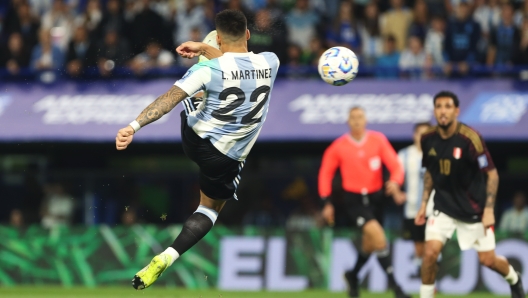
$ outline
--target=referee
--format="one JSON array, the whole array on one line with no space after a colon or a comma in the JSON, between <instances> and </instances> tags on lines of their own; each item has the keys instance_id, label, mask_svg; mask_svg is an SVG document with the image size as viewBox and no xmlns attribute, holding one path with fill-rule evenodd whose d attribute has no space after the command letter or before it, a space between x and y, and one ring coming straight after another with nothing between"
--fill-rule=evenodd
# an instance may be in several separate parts
<instances>
[{"instance_id":1,"label":"referee","mask_svg":"<svg viewBox=\"0 0 528 298\"><path fill-rule=\"evenodd\" d=\"M364 110L360 107L353 107L349 113L348 123L350 131L334 141L325 151L319 173L319 192L323 207L322 215L329 224L334 224L334 208L329 198L332 190L332 181L336 171L339 167L342 178L342 186L345 192L345 204L347 214L362 232L362 247L358 254L358 258L353 269L344 273L348 284L350 297L359 297L359 288L357 275L372 253L376 255L380 264L387 274L390 286L394 291L397 298L411 297L404 293L394 279L390 253L382 226L383 212L385 205L385 195L391 196L397 195L404 178L403 168L394 149L382 133L365 129L367 122ZM382 165L386 166L390 172L390 179L384 184L382 172ZM395 198L402 198L402 196L395 196ZM385 194L382 190L385 185ZM404 203L398 200L398 204Z\"/></svg>"}]
</instances>

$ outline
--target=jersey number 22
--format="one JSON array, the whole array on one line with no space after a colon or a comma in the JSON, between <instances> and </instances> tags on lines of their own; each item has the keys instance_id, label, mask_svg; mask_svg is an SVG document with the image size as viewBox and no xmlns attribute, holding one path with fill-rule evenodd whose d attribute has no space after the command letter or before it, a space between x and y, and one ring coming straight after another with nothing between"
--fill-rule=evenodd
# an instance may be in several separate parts
<instances>
[{"instance_id":1,"label":"jersey number 22","mask_svg":"<svg viewBox=\"0 0 528 298\"><path fill-rule=\"evenodd\" d=\"M228 95L234 95L238 98L233 101L233 102L226 106L217 110L213 111L211 115L216 119L230 123L237 123L237 117L227 114L243 104L246 98L245 94L241 88L235 87L231 87L222 91L219 95L219 100L227 100ZM255 115L263 108L269 98L270 86L263 85L255 89L252 93L250 97L250 102L257 102L260 95L265 94L265 95L261 102L259 103L248 113L240 119L240 124L249 125L260 122L261 121L261 117L254 119Z\"/></svg>"}]
</instances>

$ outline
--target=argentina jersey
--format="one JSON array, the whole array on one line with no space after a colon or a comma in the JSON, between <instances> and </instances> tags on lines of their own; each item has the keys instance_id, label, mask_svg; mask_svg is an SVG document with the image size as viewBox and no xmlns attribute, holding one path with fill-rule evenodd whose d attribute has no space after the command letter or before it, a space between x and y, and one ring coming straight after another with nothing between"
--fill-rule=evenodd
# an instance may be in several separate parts
<instances>
[{"instance_id":1,"label":"argentina jersey","mask_svg":"<svg viewBox=\"0 0 528 298\"><path fill-rule=\"evenodd\" d=\"M191 96L199 91L204 91L204 100L196 107L188 100L183 101L187 115L187 124L203 139L209 140L220 152L233 159L241 161L245 160L258 136L267 115L271 92L277 73L279 65L278 57L274 53L266 52L258 54L250 53L233 53L229 52L218 58L198 63L189 69L185 75L174 84Z\"/></svg>"},{"instance_id":2,"label":"argentina jersey","mask_svg":"<svg viewBox=\"0 0 528 298\"><path fill-rule=\"evenodd\" d=\"M404 208L404 217L407 219L414 219L421 206L423 193L423 179L426 169L422 165L422 153L414 144L399 151L398 154L399 158L403 165L405 173L404 185L403 186L406 193L406 200ZM432 214L433 208L433 204L432 200L434 197L434 190L432 191L426 210L426 216Z\"/></svg>"}]
</instances>

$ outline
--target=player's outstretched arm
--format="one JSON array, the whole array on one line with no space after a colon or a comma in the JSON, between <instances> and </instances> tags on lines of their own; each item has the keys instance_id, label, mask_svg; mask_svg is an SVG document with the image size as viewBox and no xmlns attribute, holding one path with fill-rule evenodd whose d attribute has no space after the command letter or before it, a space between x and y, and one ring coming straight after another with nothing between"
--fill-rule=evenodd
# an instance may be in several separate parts
<instances>
[{"instance_id":1,"label":"player's outstretched arm","mask_svg":"<svg viewBox=\"0 0 528 298\"><path fill-rule=\"evenodd\" d=\"M182 44L176 48L176 51L181 57L190 59L201 55L205 56L208 60L212 59L217 58L224 54L218 49L205 43L201 42L195 42L189 41Z\"/></svg>"},{"instance_id":2,"label":"player's outstretched arm","mask_svg":"<svg viewBox=\"0 0 528 298\"><path fill-rule=\"evenodd\" d=\"M172 88L164 94L160 96L145 109L141 113L136 119L136 120L126 127L119 130L116 139L116 146L117 150L124 150L132 142L133 136L140 128L159 119L164 115L171 111L179 102L188 97L187 93L177 86L172 86Z\"/></svg>"},{"instance_id":3,"label":"player's outstretched arm","mask_svg":"<svg viewBox=\"0 0 528 298\"><path fill-rule=\"evenodd\" d=\"M499 176L497 171L498 170L494 169L487 172L488 180L487 178L486 197L486 202L483 215L482 220L485 230L495 224L494 209L498 187L499 181Z\"/></svg>"},{"instance_id":4,"label":"player's outstretched arm","mask_svg":"<svg viewBox=\"0 0 528 298\"><path fill-rule=\"evenodd\" d=\"M415 224L417 225L421 225L425 224L426 210L427 205L432 191L433 191L433 182L431 174L427 169L424 175L424 186L423 190L422 201L420 209L417 214L415 220Z\"/></svg>"},{"instance_id":5,"label":"player's outstretched arm","mask_svg":"<svg viewBox=\"0 0 528 298\"><path fill-rule=\"evenodd\" d=\"M159 119L164 115L171 111L174 107L184 99L188 97L188 94L179 87L173 85L172 88L164 94L160 96L146 108L144 109L136 119L136 120L140 125L142 127Z\"/></svg>"}]
</instances>

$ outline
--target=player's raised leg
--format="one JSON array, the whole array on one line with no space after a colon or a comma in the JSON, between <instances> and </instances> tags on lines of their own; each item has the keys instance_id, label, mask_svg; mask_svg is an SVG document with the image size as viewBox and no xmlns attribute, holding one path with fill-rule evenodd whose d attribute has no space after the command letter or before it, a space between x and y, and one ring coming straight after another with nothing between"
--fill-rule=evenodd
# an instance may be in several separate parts
<instances>
[{"instance_id":1,"label":"player's raised leg","mask_svg":"<svg viewBox=\"0 0 528 298\"><path fill-rule=\"evenodd\" d=\"M226 200L214 200L208 197L201 191L200 207L186 220L180 233L170 247L160 254L154 257L150 263L135 275L132 281L133 287L138 290L145 289L154 283L162 273L180 257L184 253L192 247L208 233L212 228L217 218L220 211L225 204Z\"/></svg>"}]
</instances>

